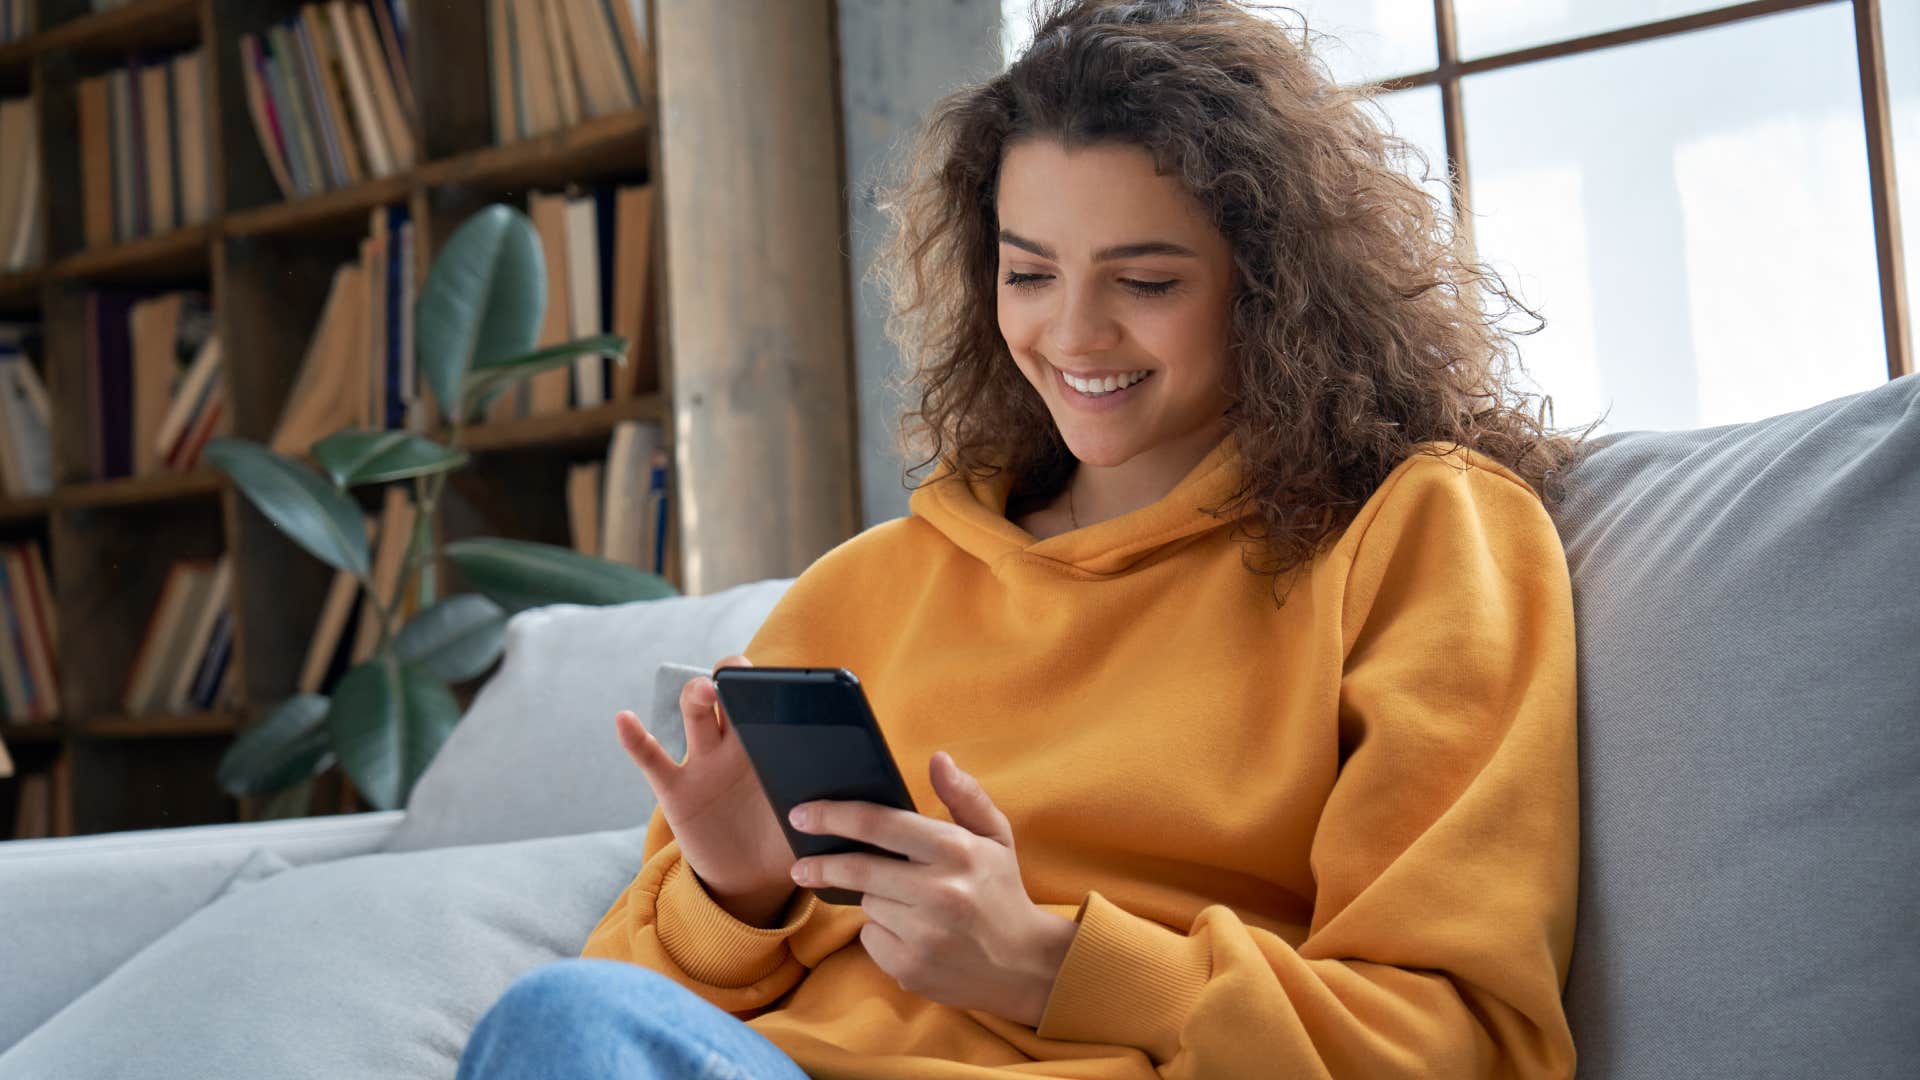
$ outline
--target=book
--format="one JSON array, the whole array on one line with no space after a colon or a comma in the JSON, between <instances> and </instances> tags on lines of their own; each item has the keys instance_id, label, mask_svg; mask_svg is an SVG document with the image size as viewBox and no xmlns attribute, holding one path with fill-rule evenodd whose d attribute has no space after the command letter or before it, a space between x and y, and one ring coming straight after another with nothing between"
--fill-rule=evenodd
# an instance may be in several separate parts
<instances>
[{"instance_id":1,"label":"book","mask_svg":"<svg viewBox=\"0 0 1920 1080\"><path fill-rule=\"evenodd\" d=\"M411 541L417 519L417 510L403 485L386 486L371 580L376 593L386 603L392 603L402 582L406 552ZM367 604L364 608L353 648L353 662L357 664L371 657L377 644L380 631L379 611L375 605Z\"/></svg>"},{"instance_id":2,"label":"book","mask_svg":"<svg viewBox=\"0 0 1920 1080\"><path fill-rule=\"evenodd\" d=\"M80 79L75 90L81 160L81 199L85 244L94 248L110 246L115 240L115 185L113 168L110 74Z\"/></svg>"},{"instance_id":3,"label":"book","mask_svg":"<svg viewBox=\"0 0 1920 1080\"><path fill-rule=\"evenodd\" d=\"M333 35L328 25L329 15L319 4L308 3L301 6L299 34L306 60L313 68L330 140L337 148L344 184L357 184L372 175L363 160L361 145L353 117L348 109L348 92L341 66L336 57Z\"/></svg>"},{"instance_id":4,"label":"book","mask_svg":"<svg viewBox=\"0 0 1920 1080\"><path fill-rule=\"evenodd\" d=\"M601 318L599 239L596 204L590 195L567 200L566 239L568 262L568 295L571 333L574 339L600 333L605 328ZM574 406L581 407L599 405L605 401L605 386L600 356L584 353L574 361Z\"/></svg>"},{"instance_id":5,"label":"book","mask_svg":"<svg viewBox=\"0 0 1920 1080\"><path fill-rule=\"evenodd\" d=\"M180 379L152 444L152 451L165 460L171 456L195 418L203 412L212 397L220 392L219 375L221 364L221 351L218 337L210 335L202 344L185 373Z\"/></svg>"},{"instance_id":6,"label":"book","mask_svg":"<svg viewBox=\"0 0 1920 1080\"><path fill-rule=\"evenodd\" d=\"M365 348L359 345L366 302L366 274L360 266L346 263L337 269L298 374L269 443L279 453L294 456L308 453L313 443L345 426L366 426L368 418L365 396Z\"/></svg>"},{"instance_id":7,"label":"book","mask_svg":"<svg viewBox=\"0 0 1920 1080\"><path fill-rule=\"evenodd\" d=\"M552 63L553 53L545 18L540 6L543 0L515 0L515 27L519 36L519 56L523 71L522 85L526 95L524 119L525 135L536 136L556 130L562 125L556 75Z\"/></svg>"},{"instance_id":8,"label":"book","mask_svg":"<svg viewBox=\"0 0 1920 1080\"><path fill-rule=\"evenodd\" d=\"M658 575L665 575L669 540L670 456L664 447L656 445L651 452L651 475L647 505L647 516L651 522L653 534L646 561L652 572Z\"/></svg>"},{"instance_id":9,"label":"book","mask_svg":"<svg viewBox=\"0 0 1920 1080\"><path fill-rule=\"evenodd\" d=\"M17 327L0 328L0 476L8 495L14 498L47 495L53 490L50 420L46 391L22 342L22 333Z\"/></svg>"},{"instance_id":10,"label":"book","mask_svg":"<svg viewBox=\"0 0 1920 1080\"><path fill-rule=\"evenodd\" d=\"M536 193L529 195L529 213L540 239L548 286L547 304L536 345L542 348L570 341L571 306L567 246L567 201L565 196ZM529 377L529 416L568 410L571 368L554 368Z\"/></svg>"},{"instance_id":11,"label":"book","mask_svg":"<svg viewBox=\"0 0 1920 1080\"><path fill-rule=\"evenodd\" d=\"M27 722L33 718L32 690L18 637L18 630L11 615L11 602L6 596L3 582L4 576L0 574L0 704L7 719L17 723Z\"/></svg>"},{"instance_id":12,"label":"book","mask_svg":"<svg viewBox=\"0 0 1920 1080\"><path fill-rule=\"evenodd\" d=\"M296 686L297 693L322 693L331 670L335 666L346 627L360 598L360 581L349 571L336 571L314 629ZM377 535L373 522L368 522L369 542Z\"/></svg>"},{"instance_id":13,"label":"book","mask_svg":"<svg viewBox=\"0 0 1920 1080\"><path fill-rule=\"evenodd\" d=\"M44 262L46 229L42 195L41 144L37 111L28 98L28 105L20 111L17 122L12 127L21 157L21 182L13 197L9 227L9 244L5 250L6 264L10 269L19 270Z\"/></svg>"},{"instance_id":14,"label":"book","mask_svg":"<svg viewBox=\"0 0 1920 1080\"><path fill-rule=\"evenodd\" d=\"M15 232L21 225L17 204L26 191L29 147L38 141L33 128L33 100L29 97L0 99L0 255L5 255L8 267L13 267L11 256Z\"/></svg>"},{"instance_id":15,"label":"book","mask_svg":"<svg viewBox=\"0 0 1920 1080\"><path fill-rule=\"evenodd\" d=\"M368 0L373 12L373 21L377 24L379 45L386 64L386 74L396 89L397 103L406 117L418 116L417 103L412 89L406 40L409 34L405 0Z\"/></svg>"},{"instance_id":16,"label":"book","mask_svg":"<svg viewBox=\"0 0 1920 1080\"><path fill-rule=\"evenodd\" d=\"M178 177L177 193L180 225L197 225L212 218L213 197L207 138L207 106L205 85L206 51L195 49L173 58L171 71L173 93L172 110L176 127L176 169Z\"/></svg>"},{"instance_id":17,"label":"book","mask_svg":"<svg viewBox=\"0 0 1920 1080\"><path fill-rule=\"evenodd\" d=\"M506 0L487 0L488 39L489 45L488 59L492 94L492 122L495 143L501 145L514 141L520 136L516 104L515 75L509 38L511 31Z\"/></svg>"},{"instance_id":18,"label":"book","mask_svg":"<svg viewBox=\"0 0 1920 1080\"><path fill-rule=\"evenodd\" d=\"M299 103L309 125L323 164L327 188L345 186L353 182L353 176L348 170L337 118L333 114L326 92L308 28L297 15L283 24L288 53L284 58L295 77L295 90L300 96Z\"/></svg>"},{"instance_id":19,"label":"book","mask_svg":"<svg viewBox=\"0 0 1920 1080\"><path fill-rule=\"evenodd\" d=\"M563 128L576 124L585 116L594 114L584 110L582 90L585 63L575 48L576 43L568 27L564 7L566 0L540 0L541 14L544 20L544 38L548 47L555 97L558 107L558 125Z\"/></svg>"},{"instance_id":20,"label":"book","mask_svg":"<svg viewBox=\"0 0 1920 1080\"><path fill-rule=\"evenodd\" d=\"M316 130L317 124L308 107L306 85L299 63L299 49L286 25L275 25L266 31L266 39L271 55L269 67L273 97L287 125L289 145L295 153L297 174L306 193L311 194L326 190L333 184L323 141Z\"/></svg>"},{"instance_id":21,"label":"book","mask_svg":"<svg viewBox=\"0 0 1920 1080\"><path fill-rule=\"evenodd\" d=\"M643 568L647 565L646 548L650 533L644 517L645 500L650 476L653 449L662 442L658 424L628 419L616 424L610 443L605 467L602 509L600 556L610 561Z\"/></svg>"},{"instance_id":22,"label":"book","mask_svg":"<svg viewBox=\"0 0 1920 1080\"><path fill-rule=\"evenodd\" d=\"M173 125L171 104L170 65L161 62L139 68L139 82L135 91L140 117L140 129L136 134L141 139L146 170L143 188L146 209L145 226L141 234L166 232L176 227L172 140Z\"/></svg>"},{"instance_id":23,"label":"book","mask_svg":"<svg viewBox=\"0 0 1920 1080\"><path fill-rule=\"evenodd\" d=\"M179 654L180 660L171 670L162 673L164 681L155 701L156 706L170 712L182 712L191 708L191 692L209 649L213 646L216 626L222 616L229 611L232 580L232 562L223 555L214 565L204 593L196 598L197 603L182 628L185 635Z\"/></svg>"},{"instance_id":24,"label":"book","mask_svg":"<svg viewBox=\"0 0 1920 1080\"><path fill-rule=\"evenodd\" d=\"M595 556L599 555L600 527L600 504L603 484L604 466L600 461L569 466L567 478L567 503L569 527L573 549L582 555Z\"/></svg>"},{"instance_id":25,"label":"book","mask_svg":"<svg viewBox=\"0 0 1920 1080\"><path fill-rule=\"evenodd\" d=\"M646 17L643 7L644 0L600 0L618 29L618 41L623 60L623 67L633 102L637 105L645 102L650 91L652 76L652 66L647 48Z\"/></svg>"},{"instance_id":26,"label":"book","mask_svg":"<svg viewBox=\"0 0 1920 1080\"><path fill-rule=\"evenodd\" d=\"M368 9L360 5L352 5L349 9L362 62L375 72L371 85L376 110L397 169L406 170L414 167L418 158L410 119L401 105L392 64L376 65L374 60L384 55Z\"/></svg>"},{"instance_id":27,"label":"book","mask_svg":"<svg viewBox=\"0 0 1920 1080\"><path fill-rule=\"evenodd\" d=\"M129 670L121 701L125 715L136 716L151 710L161 678L182 653L184 636L180 631L202 592L211 580L211 565L199 560L181 560L170 565L132 666Z\"/></svg>"},{"instance_id":28,"label":"book","mask_svg":"<svg viewBox=\"0 0 1920 1080\"><path fill-rule=\"evenodd\" d=\"M257 139L270 171L284 198L291 200L301 193L301 189L295 184L278 119L271 102L264 69L264 57L256 34L245 34L240 37L241 75L249 110Z\"/></svg>"},{"instance_id":29,"label":"book","mask_svg":"<svg viewBox=\"0 0 1920 1080\"><path fill-rule=\"evenodd\" d=\"M0 548L0 608L4 608L5 633L12 647L13 659L18 665L27 688L27 706L20 718L31 721L50 718L52 714L47 708L43 686L46 674L39 658L40 645L33 639L33 628L28 616L27 606L30 602L25 582L12 558L13 547Z\"/></svg>"},{"instance_id":30,"label":"book","mask_svg":"<svg viewBox=\"0 0 1920 1080\"><path fill-rule=\"evenodd\" d=\"M327 24L333 36L333 49L343 68L350 101L353 123L364 151L369 170L375 176L384 177L396 172L393 156L378 118L367 64L357 45L350 14L346 9L346 0L331 0L328 6Z\"/></svg>"},{"instance_id":31,"label":"book","mask_svg":"<svg viewBox=\"0 0 1920 1080\"><path fill-rule=\"evenodd\" d=\"M549 4L563 5L576 53L587 116L596 117L610 115L635 107L636 99L631 95L623 70L623 61L616 40L617 32L600 0L548 0Z\"/></svg>"},{"instance_id":32,"label":"book","mask_svg":"<svg viewBox=\"0 0 1920 1080\"><path fill-rule=\"evenodd\" d=\"M613 369L610 397L619 401L659 386L652 338L653 310L651 269L652 253L653 188L649 185L633 185L620 187L616 200L617 236L613 273L613 302L611 330L627 339L626 361Z\"/></svg>"},{"instance_id":33,"label":"book","mask_svg":"<svg viewBox=\"0 0 1920 1080\"><path fill-rule=\"evenodd\" d=\"M16 593L24 597L21 613L29 629L29 637L35 645L35 681L43 711L41 718L50 720L61 713L61 697L59 689L57 625L44 561L38 540L12 546L10 555L18 569L12 580L16 583Z\"/></svg>"},{"instance_id":34,"label":"book","mask_svg":"<svg viewBox=\"0 0 1920 1080\"><path fill-rule=\"evenodd\" d=\"M193 675L189 689L179 706L183 710L212 710L218 707L217 700L219 685L229 667L232 651L233 618L231 609L223 607L218 613L208 644Z\"/></svg>"}]
</instances>

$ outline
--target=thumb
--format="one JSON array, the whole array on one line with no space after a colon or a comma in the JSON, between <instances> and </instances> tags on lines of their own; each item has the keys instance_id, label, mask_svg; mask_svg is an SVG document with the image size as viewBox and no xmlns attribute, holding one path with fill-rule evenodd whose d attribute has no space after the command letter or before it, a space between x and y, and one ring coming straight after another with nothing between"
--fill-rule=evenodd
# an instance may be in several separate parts
<instances>
[{"instance_id":1,"label":"thumb","mask_svg":"<svg viewBox=\"0 0 1920 1080\"><path fill-rule=\"evenodd\" d=\"M1010 848L1015 845L1010 822L995 805L977 779L962 770L945 751L938 751L932 758L930 773L935 792L949 809L955 823L978 835L993 839Z\"/></svg>"}]
</instances>

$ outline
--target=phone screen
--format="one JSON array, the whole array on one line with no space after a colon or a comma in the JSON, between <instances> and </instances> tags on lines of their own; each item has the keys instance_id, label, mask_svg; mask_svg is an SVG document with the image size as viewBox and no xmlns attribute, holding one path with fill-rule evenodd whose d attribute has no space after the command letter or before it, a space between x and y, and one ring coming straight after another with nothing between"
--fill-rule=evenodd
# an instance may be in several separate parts
<instances>
[{"instance_id":1,"label":"phone screen","mask_svg":"<svg viewBox=\"0 0 1920 1080\"><path fill-rule=\"evenodd\" d=\"M770 668L722 667L713 676L717 694L741 741L796 857L849 852L866 852L900 858L905 857L854 839L793 830L787 816L793 805L817 799L869 801L917 812L857 678L844 668ZM822 901L858 905L861 893L825 886L816 890Z\"/></svg>"}]
</instances>

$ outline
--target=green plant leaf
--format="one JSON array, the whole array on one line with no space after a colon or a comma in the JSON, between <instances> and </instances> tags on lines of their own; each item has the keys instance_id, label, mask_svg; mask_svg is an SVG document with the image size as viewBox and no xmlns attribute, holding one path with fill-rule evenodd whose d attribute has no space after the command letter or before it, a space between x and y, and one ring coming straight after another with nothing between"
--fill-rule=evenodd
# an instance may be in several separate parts
<instances>
[{"instance_id":1,"label":"green plant leaf","mask_svg":"<svg viewBox=\"0 0 1920 1080\"><path fill-rule=\"evenodd\" d=\"M356 503L306 468L257 443L233 438L211 440L204 453L210 462L227 473L265 517L311 554L332 566L363 577L368 573L369 557L363 517Z\"/></svg>"},{"instance_id":2,"label":"green plant leaf","mask_svg":"<svg viewBox=\"0 0 1920 1080\"><path fill-rule=\"evenodd\" d=\"M416 347L422 371L445 415L456 416L465 375L475 367L526 353L534 346L547 302L545 265L536 230L524 212L496 203L480 211L456 229L432 265L416 311Z\"/></svg>"},{"instance_id":3,"label":"green plant leaf","mask_svg":"<svg viewBox=\"0 0 1920 1080\"><path fill-rule=\"evenodd\" d=\"M420 667L449 683L458 683L483 673L502 652L507 614L485 595L467 593L450 597L415 616L395 639L395 656L402 662Z\"/></svg>"},{"instance_id":4,"label":"green plant leaf","mask_svg":"<svg viewBox=\"0 0 1920 1080\"><path fill-rule=\"evenodd\" d=\"M447 447L414 433L402 431L370 432L347 428L313 444L311 453L339 489L365 484L390 481L450 471L468 463L471 455Z\"/></svg>"},{"instance_id":5,"label":"green plant leaf","mask_svg":"<svg viewBox=\"0 0 1920 1080\"><path fill-rule=\"evenodd\" d=\"M619 363L626 363L627 339L620 335L600 334L541 349L524 355L500 359L477 365L467 375L464 389L469 418L483 414L497 396L512 384L541 372L570 365L581 355L611 356Z\"/></svg>"},{"instance_id":6,"label":"green plant leaf","mask_svg":"<svg viewBox=\"0 0 1920 1080\"><path fill-rule=\"evenodd\" d=\"M379 656L349 671L336 686L327 722L339 760L360 793L379 810L403 809L416 781L440 749L459 720L459 706L447 686L424 669L402 663L390 656Z\"/></svg>"},{"instance_id":7,"label":"green plant leaf","mask_svg":"<svg viewBox=\"0 0 1920 1080\"><path fill-rule=\"evenodd\" d=\"M237 736L223 755L217 770L217 781L223 790L234 797L282 791L326 770L335 762L326 722L331 703L325 695L298 694L283 701Z\"/></svg>"},{"instance_id":8,"label":"green plant leaf","mask_svg":"<svg viewBox=\"0 0 1920 1080\"><path fill-rule=\"evenodd\" d=\"M445 552L473 585L510 612L556 603L603 605L671 597L678 594L666 579L627 565L583 555L563 547L533 542L478 537L446 545Z\"/></svg>"}]
</instances>

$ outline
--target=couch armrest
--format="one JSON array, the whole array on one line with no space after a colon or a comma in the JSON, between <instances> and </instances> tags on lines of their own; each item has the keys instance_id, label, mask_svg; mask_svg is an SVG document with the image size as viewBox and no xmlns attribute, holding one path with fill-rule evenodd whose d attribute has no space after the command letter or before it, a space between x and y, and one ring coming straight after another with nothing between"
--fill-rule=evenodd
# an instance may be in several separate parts
<instances>
[{"instance_id":1,"label":"couch armrest","mask_svg":"<svg viewBox=\"0 0 1920 1080\"><path fill-rule=\"evenodd\" d=\"M67 838L0 842L0 1016L0 1052L6 1049L140 950L214 898L256 850L269 850L292 865L322 862L378 850L406 814L400 810L246 823L132 831Z\"/></svg>"}]
</instances>

